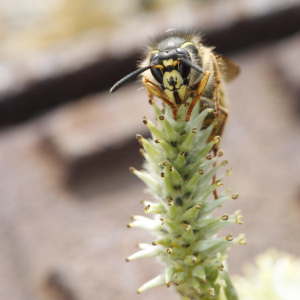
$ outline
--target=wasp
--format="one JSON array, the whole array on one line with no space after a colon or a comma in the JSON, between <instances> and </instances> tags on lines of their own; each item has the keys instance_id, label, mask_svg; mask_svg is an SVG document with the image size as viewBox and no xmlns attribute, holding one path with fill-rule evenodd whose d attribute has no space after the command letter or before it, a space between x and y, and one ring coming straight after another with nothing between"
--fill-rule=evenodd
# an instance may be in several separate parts
<instances>
[{"instance_id":1,"label":"wasp","mask_svg":"<svg viewBox=\"0 0 300 300\"><path fill-rule=\"evenodd\" d=\"M199 102L199 113L207 108L214 108L213 112L207 115L202 129L208 126L214 122L214 126L207 142L213 140L215 136L222 136L228 115L228 111L224 94L223 82L231 80L237 76L239 72L238 66L232 61L215 53L213 47L208 47L203 45L200 35L174 30L169 30L151 41L137 70L129 74L116 83L109 92L114 92L128 81L140 75L147 92L149 98L152 102L154 96L159 98L172 109L173 117L176 121L178 108L182 105L188 106L185 118L185 122L189 121L195 105ZM215 157L217 155L219 144L215 144L212 149ZM218 198L216 190L214 190L214 198ZM212 182L215 183L215 175ZM193 99L189 102L186 100Z\"/></svg>"},{"instance_id":2,"label":"wasp","mask_svg":"<svg viewBox=\"0 0 300 300\"><path fill-rule=\"evenodd\" d=\"M225 124L228 116L228 112L224 95L223 82L232 80L239 72L238 66L232 61L214 53L214 47L203 46L200 35L174 30L169 30L163 34L153 39L144 54L144 57L138 67L138 69L124 77L111 88L110 93L114 92L128 81L142 74L142 81L145 87L150 101L155 96L159 98L172 109L173 117L176 120L178 108L182 105L188 106L184 121L188 122L195 106L199 101L200 112L207 108L214 108L214 111L205 118L204 122L204 126L208 126L215 121L213 130L208 140L209 143L216 135L222 136ZM214 156L218 151L218 144L213 146ZM189 98L193 99L188 103Z\"/></svg>"}]
</instances>

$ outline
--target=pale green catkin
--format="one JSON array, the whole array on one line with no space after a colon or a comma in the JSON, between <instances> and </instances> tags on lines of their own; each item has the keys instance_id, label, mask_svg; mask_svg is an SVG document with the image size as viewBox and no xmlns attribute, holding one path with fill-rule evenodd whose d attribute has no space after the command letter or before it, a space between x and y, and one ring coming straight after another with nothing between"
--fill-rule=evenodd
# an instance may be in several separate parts
<instances>
[{"instance_id":1,"label":"pale green catkin","mask_svg":"<svg viewBox=\"0 0 300 300\"><path fill-rule=\"evenodd\" d=\"M184 122L187 108L183 104L179 109L176 122L173 118L171 109L167 107L162 111L152 102L156 119L154 123L144 118L143 122L150 130L152 138L146 139L139 135L136 136L143 147L142 153L145 159L144 170L139 171L131 167L131 171L143 181L154 196L156 202L144 201L145 211L150 217L133 216L133 221L127 226L147 229L156 235L155 241L151 244L138 244L141 250L128 257L128 261L142 257L156 257L166 266L162 273L139 288L139 293L151 288L164 285L169 286L174 285L182 300L211 299L226 300L234 300L238 298L226 269L227 252L233 244L245 244L244 234L234 237L230 234L222 237L217 236L218 230L232 223L241 224L242 217L238 211L233 214L216 217L211 216L215 209L219 207L229 200L238 198L238 194L230 195L226 192L221 192L216 200L212 195L213 191L222 184L223 175L216 178L215 184L213 184L213 177L221 167L227 163L226 161L219 162L222 152L215 157L211 154L212 147L220 141L220 137L215 137L211 143L206 142L212 131L213 124L201 131L205 116L213 110L207 109L200 114L197 106L194 109L189 122Z\"/></svg>"}]
</instances>

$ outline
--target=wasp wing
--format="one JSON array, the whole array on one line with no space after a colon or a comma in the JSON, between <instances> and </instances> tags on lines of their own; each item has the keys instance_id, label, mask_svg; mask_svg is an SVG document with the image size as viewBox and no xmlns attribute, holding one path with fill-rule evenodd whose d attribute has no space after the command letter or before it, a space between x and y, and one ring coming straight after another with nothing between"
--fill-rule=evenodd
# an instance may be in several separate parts
<instances>
[{"instance_id":1,"label":"wasp wing","mask_svg":"<svg viewBox=\"0 0 300 300\"><path fill-rule=\"evenodd\" d=\"M218 62L220 70L221 73L226 82L230 82L231 81L240 73L240 69L238 65L233 61L223 56L219 55L218 56Z\"/></svg>"}]
</instances>

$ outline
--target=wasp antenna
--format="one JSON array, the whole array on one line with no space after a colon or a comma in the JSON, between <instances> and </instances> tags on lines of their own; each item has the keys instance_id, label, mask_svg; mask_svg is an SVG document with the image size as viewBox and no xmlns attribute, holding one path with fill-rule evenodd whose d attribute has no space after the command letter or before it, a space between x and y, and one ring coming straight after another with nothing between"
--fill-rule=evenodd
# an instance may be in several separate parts
<instances>
[{"instance_id":1,"label":"wasp antenna","mask_svg":"<svg viewBox=\"0 0 300 300\"><path fill-rule=\"evenodd\" d=\"M142 73L148 69L152 67L151 66L147 66L140 69L138 69L131 73L127 75L120 80L116 83L113 86L110 90L110 93L112 93L114 92L126 83L126 82Z\"/></svg>"},{"instance_id":2,"label":"wasp antenna","mask_svg":"<svg viewBox=\"0 0 300 300\"><path fill-rule=\"evenodd\" d=\"M204 70L199 66L195 64L189 60L184 58L178 58L178 60L182 62L184 64L194 69L200 73L204 73Z\"/></svg>"}]
</instances>

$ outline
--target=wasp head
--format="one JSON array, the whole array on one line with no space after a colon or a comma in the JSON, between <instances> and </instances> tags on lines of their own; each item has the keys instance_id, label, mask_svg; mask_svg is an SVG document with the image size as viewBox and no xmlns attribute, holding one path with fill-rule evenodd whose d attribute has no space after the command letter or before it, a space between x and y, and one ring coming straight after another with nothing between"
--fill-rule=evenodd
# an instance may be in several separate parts
<instances>
[{"instance_id":1,"label":"wasp head","mask_svg":"<svg viewBox=\"0 0 300 300\"><path fill-rule=\"evenodd\" d=\"M191 62L191 58L189 53L185 49L181 48L176 48L163 51L154 50L153 55L150 61L151 69L150 69L153 76L161 85L162 88L169 99L173 102L177 104L183 103L189 81L191 68L192 67L181 61L181 59L186 60Z\"/></svg>"},{"instance_id":2,"label":"wasp head","mask_svg":"<svg viewBox=\"0 0 300 300\"><path fill-rule=\"evenodd\" d=\"M130 80L150 69L152 75L156 81L160 84L162 89L169 100L177 104L181 104L184 102L191 74L191 68L195 70L199 73L203 73L203 69L196 63L192 61L190 53L183 47L192 47L196 52L198 51L192 42L188 42L181 38L176 38L172 38L163 40L156 49L152 51L149 64L138 69L122 78L109 91L114 92Z\"/></svg>"}]
</instances>

